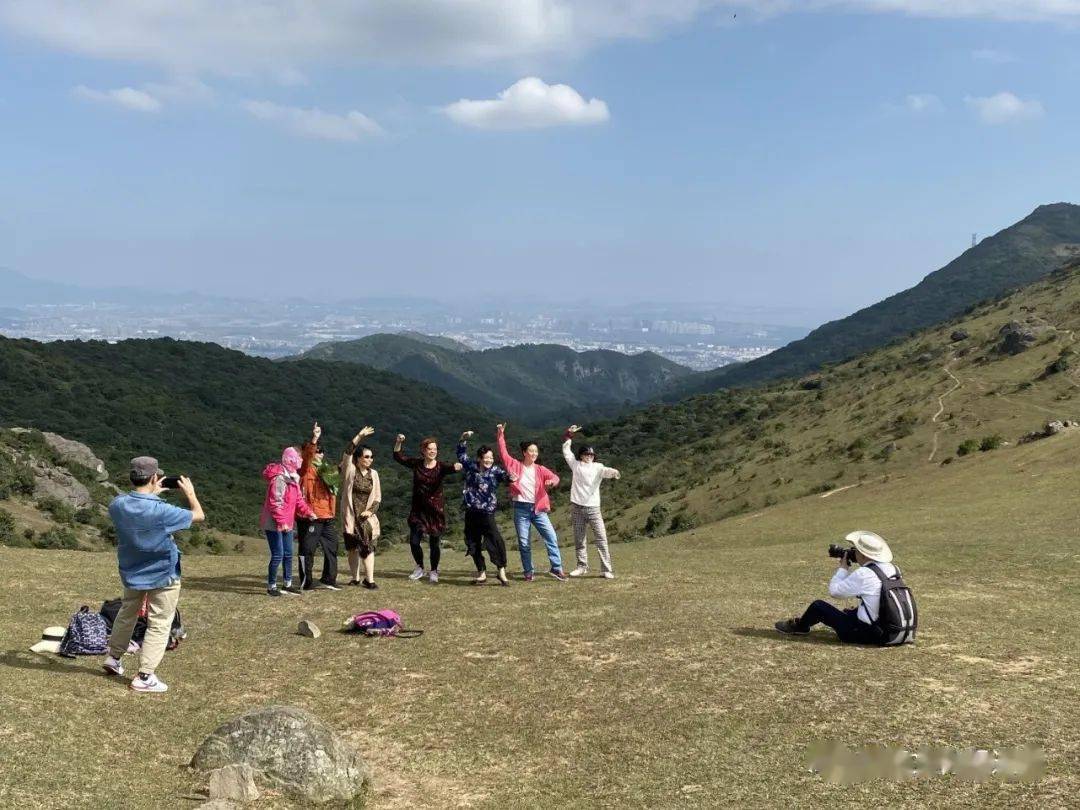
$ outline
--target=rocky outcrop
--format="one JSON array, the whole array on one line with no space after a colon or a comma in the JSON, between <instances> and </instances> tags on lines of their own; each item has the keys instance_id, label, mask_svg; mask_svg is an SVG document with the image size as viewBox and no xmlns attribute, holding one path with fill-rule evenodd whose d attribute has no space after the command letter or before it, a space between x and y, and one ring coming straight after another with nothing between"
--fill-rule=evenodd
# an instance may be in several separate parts
<instances>
[{"instance_id":1,"label":"rocky outcrop","mask_svg":"<svg viewBox=\"0 0 1080 810\"><path fill-rule=\"evenodd\" d=\"M951 333L950 338L951 342L957 342L965 340L970 337L969 333L963 329L957 329Z\"/></svg>"},{"instance_id":2,"label":"rocky outcrop","mask_svg":"<svg viewBox=\"0 0 1080 810\"><path fill-rule=\"evenodd\" d=\"M1069 420L1054 420L1047 422L1042 430L1029 432L1020 438L1019 443L1029 443L1041 439L1050 437L1069 429L1080 427L1080 422Z\"/></svg>"},{"instance_id":3,"label":"rocky outcrop","mask_svg":"<svg viewBox=\"0 0 1080 810\"><path fill-rule=\"evenodd\" d=\"M191 762L192 767L206 771L242 764L252 766L256 783L261 787L280 791L302 801L315 804L350 803L355 807L362 798L368 775L367 767L359 753L313 714L299 708L284 706L272 706L250 712L220 726L202 743Z\"/></svg>"},{"instance_id":4,"label":"rocky outcrop","mask_svg":"<svg viewBox=\"0 0 1080 810\"><path fill-rule=\"evenodd\" d=\"M1036 317L1030 317L1022 321L1011 321L1000 328L999 333L1001 340L997 347L1001 353L1013 355L1021 353L1032 346L1046 333L1052 330L1051 326L1041 319Z\"/></svg>"},{"instance_id":5,"label":"rocky outcrop","mask_svg":"<svg viewBox=\"0 0 1080 810\"><path fill-rule=\"evenodd\" d=\"M87 445L81 443L50 432L42 432L43 437L48 444L60 457L66 463L75 463L92 470L100 483L108 480L109 474L103 461L97 457Z\"/></svg>"},{"instance_id":6,"label":"rocky outcrop","mask_svg":"<svg viewBox=\"0 0 1080 810\"><path fill-rule=\"evenodd\" d=\"M45 498L55 498L67 503L76 509L91 507L94 502L89 490L68 471L34 458L29 463L34 476L34 484L33 499L38 500Z\"/></svg>"}]
</instances>

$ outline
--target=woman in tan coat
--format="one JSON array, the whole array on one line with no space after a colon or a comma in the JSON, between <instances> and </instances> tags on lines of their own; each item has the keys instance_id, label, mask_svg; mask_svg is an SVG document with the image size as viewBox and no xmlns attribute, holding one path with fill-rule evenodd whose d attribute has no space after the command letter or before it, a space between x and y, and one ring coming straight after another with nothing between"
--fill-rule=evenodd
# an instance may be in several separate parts
<instances>
[{"instance_id":1,"label":"woman in tan coat","mask_svg":"<svg viewBox=\"0 0 1080 810\"><path fill-rule=\"evenodd\" d=\"M338 511L351 574L350 586L362 585L371 591L378 588L374 581L374 552L380 533L380 525L377 516L382 497L379 475L373 468L373 451L362 443L363 439L374 433L374 428L365 426L352 440L343 455L340 464L340 493L338 499ZM360 579L361 561L364 568L364 579Z\"/></svg>"}]
</instances>

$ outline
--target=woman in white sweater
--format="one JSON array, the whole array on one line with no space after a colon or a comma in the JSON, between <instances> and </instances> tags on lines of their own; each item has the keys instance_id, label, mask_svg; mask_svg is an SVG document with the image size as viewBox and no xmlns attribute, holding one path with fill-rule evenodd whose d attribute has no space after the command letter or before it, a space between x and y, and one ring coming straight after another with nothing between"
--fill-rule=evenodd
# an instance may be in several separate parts
<instances>
[{"instance_id":1,"label":"woman in white sweater","mask_svg":"<svg viewBox=\"0 0 1080 810\"><path fill-rule=\"evenodd\" d=\"M581 446L575 458L571 448L573 435L581 430L579 426L571 425L566 431L562 448L564 459L572 472L571 503L571 514L576 546L577 566L569 575L577 578L588 573L587 528L592 527L594 543L600 558L603 578L614 579L614 574L611 563L605 526L600 507L600 485L603 479L620 479L620 472L595 461L595 450L590 446Z\"/></svg>"}]
</instances>

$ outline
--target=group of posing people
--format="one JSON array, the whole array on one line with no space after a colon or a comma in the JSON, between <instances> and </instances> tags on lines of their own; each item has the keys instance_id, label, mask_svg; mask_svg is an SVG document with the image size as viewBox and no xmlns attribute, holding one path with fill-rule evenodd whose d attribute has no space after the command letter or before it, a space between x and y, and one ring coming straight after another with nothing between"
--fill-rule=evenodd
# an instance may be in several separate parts
<instances>
[{"instance_id":1,"label":"group of posing people","mask_svg":"<svg viewBox=\"0 0 1080 810\"><path fill-rule=\"evenodd\" d=\"M447 527L443 482L447 477L464 471L462 494L466 548L476 567L475 585L487 582L486 550L501 585L508 585L506 545L495 519L500 484L508 485L525 582L535 579L530 538L533 526L544 541L550 565L548 574L559 581L588 574L587 532L591 527L604 578L615 578L600 504L600 485L604 479L620 477L619 471L598 462L592 446L581 446L574 455L571 441L580 428L573 424L567 429L562 446L564 459L572 472L571 514L575 537L577 567L568 574L564 571L557 535L549 516L551 505L549 491L561 482L556 472L538 463L539 447L535 441L520 442L521 459L514 457L507 448L504 423L496 426L496 444L502 466L495 463L495 450L482 444L471 457L467 445L474 431L463 432L456 448L457 462L440 462L437 439L429 436L420 441L418 458L403 453L405 435L396 435L393 459L412 471L412 495L408 519L410 547L416 566L408 579L438 582L442 539ZM286 447L279 463L268 464L262 473L268 484L260 521L270 548L266 593L273 597L320 588L336 590L338 538L334 524L340 524L349 561L350 585L375 590L374 554L381 528L377 516L382 499L379 475L373 467L373 450L362 442L375 431L365 426L349 443L336 466L327 463L317 422L303 448ZM292 579L292 552L294 536L298 542L299 586ZM323 566L318 582L313 576L315 550L322 550ZM423 538L428 538L428 567L424 560ZM279 567L284 580L278 586Z\"/></svg>"}]
</instances>

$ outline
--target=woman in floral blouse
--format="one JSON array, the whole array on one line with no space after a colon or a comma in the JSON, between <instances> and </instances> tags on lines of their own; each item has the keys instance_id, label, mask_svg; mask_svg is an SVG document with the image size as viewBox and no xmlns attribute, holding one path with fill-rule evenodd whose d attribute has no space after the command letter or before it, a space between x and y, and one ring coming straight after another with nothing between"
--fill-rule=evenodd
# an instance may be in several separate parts
<instances>
[{"instance_id":1,"label":"woman in floral blouse","mask_svg":"<svg viewBox=\"0 0 1080 810\"><path fill-rule=\"evenodd\" d=\"M498 578L501 585L508 586L509 582L506 572L506 545L495 520L498 486L513 480L503 468L495 465L493 449L485 445L478 448L475 459L470 458L467 451L467 441L473 435L473 431L467 431L462 434L456 450L458 459L465 472L463 499L465 511L464 529L467 549L467 553L475 562L477 574L474 584L483 584L487 581L486 564L483 553L485 546L492 563L498 570Z\"/></svg>"},{"instance_id":2,"label":"woman in floral blouse","mask_svg":"<svg viewBox=\"0 0 1080 810\"><path fill-rule=\"evenodd\" d=\"M440 541L446 526L445 507L442 485L444 477L462 469L461 463L452 464L437 461L438 447L436 439L432 437L425 438L420 442L421 458L416 458L405 456L401 449L406 437L402 434L397 434L393 456L395 461L411 469L413 474L411 510L407 521L410 528L410 547L417 566L408 579L419 581L424 575L422 539L425 534L429 539L430 561L429 579L432 584L438 583L438 568L441 554Z\"/></svg>"}]
</instances>

